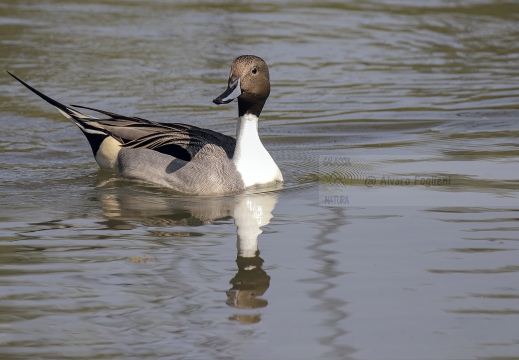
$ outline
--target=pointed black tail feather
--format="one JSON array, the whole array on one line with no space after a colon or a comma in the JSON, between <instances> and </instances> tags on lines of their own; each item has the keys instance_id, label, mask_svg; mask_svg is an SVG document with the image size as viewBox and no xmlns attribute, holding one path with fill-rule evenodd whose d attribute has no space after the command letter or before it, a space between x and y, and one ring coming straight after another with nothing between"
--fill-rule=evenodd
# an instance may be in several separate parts
<instances>
[{"instance_id":1,"label":"pointed black tail feather","mask_svg":"<svg viewBox=\"0 0 519 360\"><path fill-rule=\"evenodd\" d=\"M70 119L77 123L78 121L81 122L81 120L93 119L93 117L86 115L75 110L53 99L39 91L34 88L7 70L6 71L7 73L27 88L31 91L50 104L54 106Z\"/></svg>"},{"instance_id":2,"label":"pointed black tail feather","mask_svg":"<svg viewBox=\"0 0 519 360\"><path fill-rule=\"evenodd\" d=\"M96 156L99 149L104 140L111 134L108 131L95 125L97 119L91 116L86 115L67 106L49 97L31 86L10 72L6 70L7 73L31 91L47 102L55 107L65 116L74 122L83 132L90 144L94 156Z\"/></svg>"}]
</instances>

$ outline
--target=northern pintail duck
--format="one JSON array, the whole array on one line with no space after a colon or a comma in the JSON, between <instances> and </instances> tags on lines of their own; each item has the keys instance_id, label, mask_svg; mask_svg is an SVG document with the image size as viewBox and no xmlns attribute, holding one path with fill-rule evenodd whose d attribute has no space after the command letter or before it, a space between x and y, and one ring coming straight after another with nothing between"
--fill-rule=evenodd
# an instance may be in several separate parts
<instances>
[{"instance_id":1,"label":"northern pintail duck","mask_svg":"<svg viewBox=\"0 0 519 360\"><path fill-rule=\"evenodd\" d=\"M121 177L140 180L171 188L180 193L202 195L213 195L235 193L248 188L284 181L282 175L278 167L260 140L258 132L258 119L270 92L269 72L265 61L256 56L245 55L237 57L232 64L226 91L212 101L216 104L227 104L237 98L239 115L235 138L207 129L185 124L155 122L136 117L131 117L89 107L76 105L66 106L40 92L9 72L8 73L30 90L55 107L81 129L89 142L97 163L101 168L114 170ZM81 113L77 108L92 110L108 117L106 118L95 117Z\"/></svg>"}]
</instances>

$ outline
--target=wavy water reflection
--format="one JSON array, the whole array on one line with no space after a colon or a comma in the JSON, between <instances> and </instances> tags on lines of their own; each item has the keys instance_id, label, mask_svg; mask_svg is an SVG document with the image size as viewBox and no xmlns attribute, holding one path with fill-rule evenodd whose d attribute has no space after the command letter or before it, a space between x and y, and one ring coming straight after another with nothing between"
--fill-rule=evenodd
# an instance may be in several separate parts
<instances>
[{"instance_id":1,"label":"wavy water reflection","mask_svg":"<svg viewBox=\"0 0 519 360\"><path fill-rule=\"evenodd\" d=\"M128 229L131 225L122 225L137 222L145 226L163 227L176 226L187 226L191 228L205 224L211 224L219 220L228 219L233 219L236 226L237 241L236 242L237 254L236 263L239 271L229 282L233 285L227 292L227 305L239 309L253 309L267 307L268 301L260 297L269 289L270 277L262 268L264 260L259 256L258 237L262 232L261 228L269 223L279 195L276 191L256 193L252 192L231 197L209 198L189 198L162 196L158 196L148 192L140 194L133 192L129 194L120 193L116 196L105 195L101 198L105 216L110 222L111 226L115 226L119 229ZM238 313L229 317L243 324L249 324L259 322L262 316L256 313ZM153 231L153 236L172 237L186 237L201 236L205 235L191 230L184 232Z\"/></svg>"}]
</instances>

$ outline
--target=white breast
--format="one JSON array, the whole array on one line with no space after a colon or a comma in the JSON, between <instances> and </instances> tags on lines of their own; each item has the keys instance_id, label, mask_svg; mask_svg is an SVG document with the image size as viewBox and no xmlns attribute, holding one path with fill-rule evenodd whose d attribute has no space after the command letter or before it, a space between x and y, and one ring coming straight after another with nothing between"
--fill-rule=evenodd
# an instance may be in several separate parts
<instances>
[{"instance_id":1,"label":"white breast","mask_svg":"<svg viewBox=\"0 0 519 360\"><path fill-rule=\"evenodd\" d=\"M258 119L255 115L247 114L239 119L237 129L237 143L233 159L234 164L241 175L245 186L248 187L255 185L266 184L279 181L283 181L282 175L278 167L270 155L261 142L258 133Z\"/></svg>"}]
</instances>

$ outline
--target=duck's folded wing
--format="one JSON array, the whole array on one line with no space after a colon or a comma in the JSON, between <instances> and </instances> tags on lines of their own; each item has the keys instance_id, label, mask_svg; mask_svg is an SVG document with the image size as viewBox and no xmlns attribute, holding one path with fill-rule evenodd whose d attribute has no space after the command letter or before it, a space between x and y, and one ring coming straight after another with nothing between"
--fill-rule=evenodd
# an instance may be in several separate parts
<instances>
[{"instance_id":1,"label":"duck's folded wing","mask_svg":"<svg viewBox=\"0 0 519 360\"><path fill-rule=\"evenodd\" d=\"M236 140L232 137L210 130L184 124L167 124L168 130L152 133L124 144L125 147L134 148L147 148L185 160L189 161L206 145L212 144L220 147L225 151L228 158L232 158L236 144Z\"/></svg>"},{"instance_id":2,"label":"duck's folded wing","mask_svg":"<svg viewBox=\"0 0 519 360\"><path fill-rule=\"evenodd\" d=\"M86 109L101 113L110 117L109 119L100 119L95 121L95 125L103 129L119 140L124 147L135 148L148 148L189 162L206 144L213 144L222 147L230 159L232 158L236 144L236 140L232 137L210 130L186 124L156 122L137 117L131 117L114 113L85 106L73 105L74 107Z\"/></svg>"},{"instance_id":3,"label":"duck's folded wing","mask_svg":"<svg viewBox=\"0 0 519 360\"><path fill-rule=\"evenodd\" d=\"M72 105L73 107L90 110L109 116L108 119L96 119L93 125L100 129L104 130L124 144L128 142L142 137L148 135L163 131L169 130L169 124L161 123L152 121L137 117L132 117L94 108L80 105Z\"/></svg>"}]
</instances>

